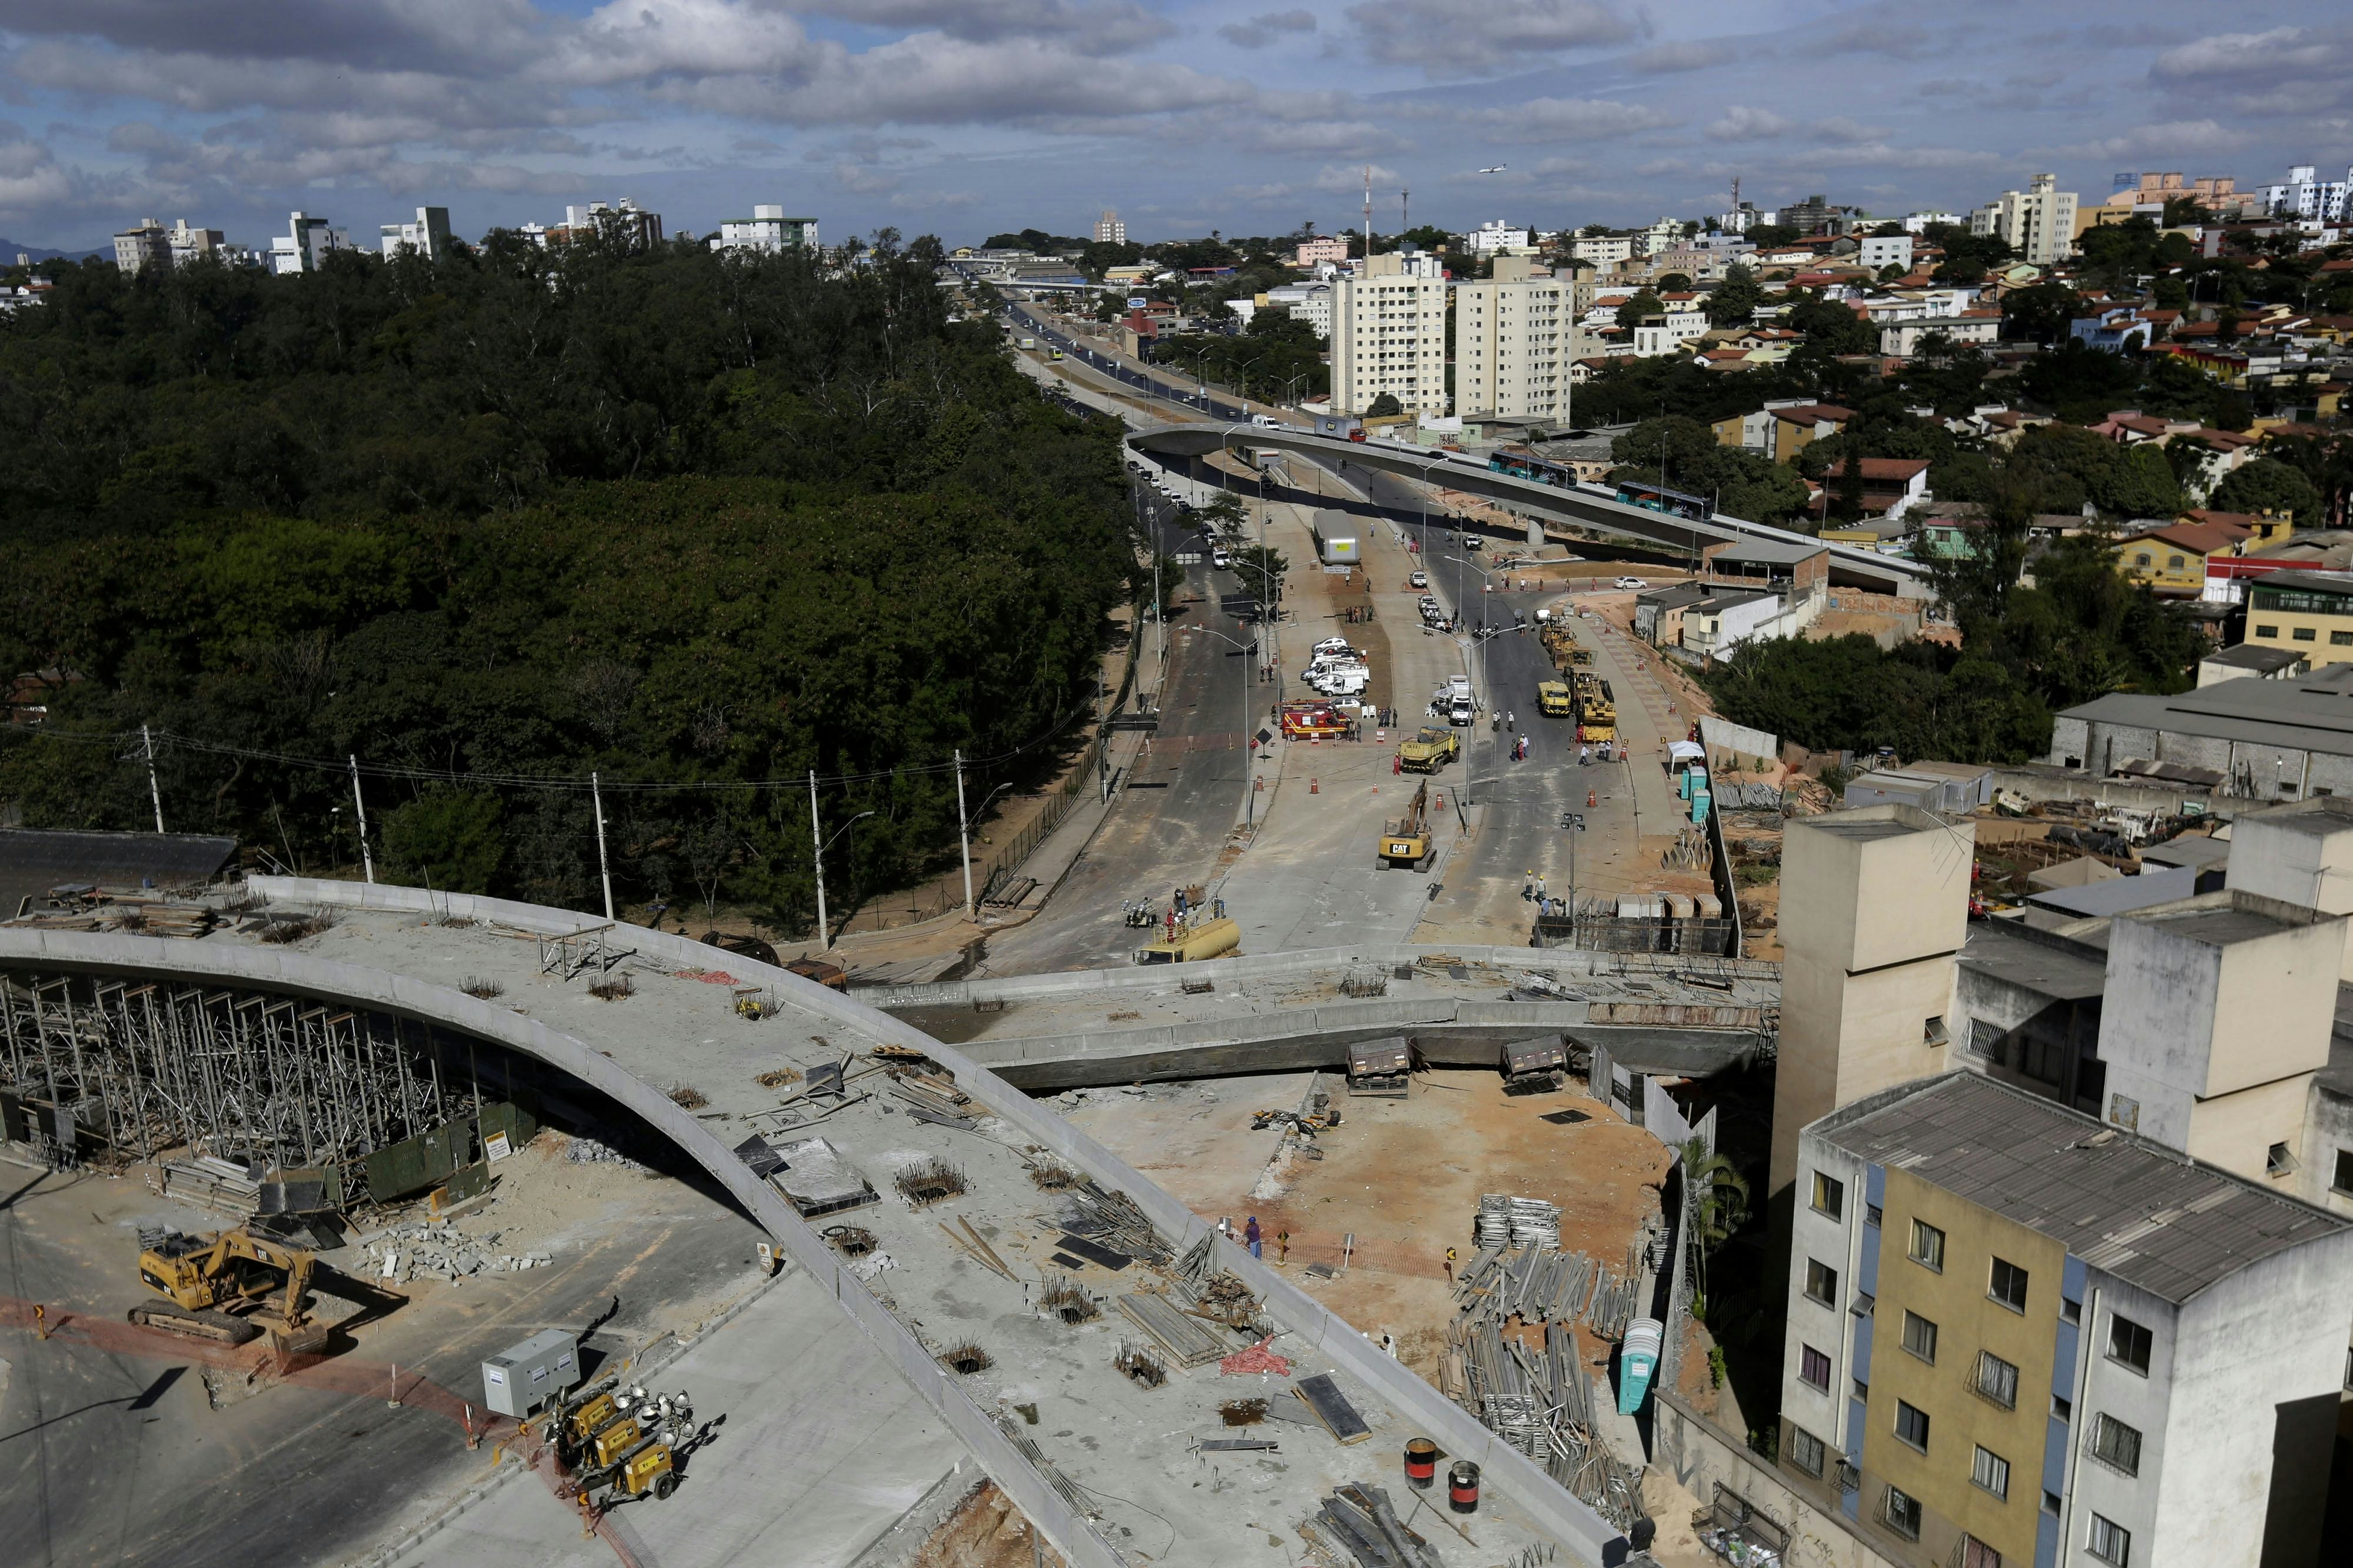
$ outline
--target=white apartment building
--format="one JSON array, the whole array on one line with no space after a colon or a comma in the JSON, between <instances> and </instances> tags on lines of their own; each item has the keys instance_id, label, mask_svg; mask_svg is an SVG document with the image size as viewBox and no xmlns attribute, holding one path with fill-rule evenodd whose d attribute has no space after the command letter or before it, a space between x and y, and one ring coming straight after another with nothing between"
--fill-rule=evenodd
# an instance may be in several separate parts
<instances>
[{"instance_id":1,"label":"white apartment building","mask_svg":"<svg viewBox=\"0 0 2353 1568\"><path fill-rule=\"evenodd\" d=\"M2027 262L2045 266L2067 253L2073 241L2077 195L2055 190L2055 174L2044 173L2033 175L2028 192L2008 191L1996 200L1974 210L1968 218L1971 234L2001 237Z\"/></svg>"},{"instance_id":2,"label":"white apartment building","mask_svg":"<svg viewBox=\"0 0 2353 1568\"><path fill-rule=\"evenodd\" d=\"M778 253L796 248L818 249L818 220L812 217L788 217L781 205L754 205L751 217L723 220L718 232L709 241L712 249L725 251L745 250Z\"/></svg>"},{"instance_id":3,"label":"white apartment building","mask_svg":"<svg viewBox=\"0 0 2353 1568\"><path fill-rule=\"evenodd\" d=\"M168 233L155 217L147 217L132 227L113 236L113 247L116 265L122 273L134 275L148 265L165 266L170 261Z\"/></svg>"},{"instance_id":4,"label":"white apartment building","mask_svg":"<svg viewBox=\"0 0 2353 1568\"><path fill-rule=\"evenodd\" d=\"M1531 231L1525 226L1513 226L1499 219L1483 224L1468 237L1472 252L1480 256L1528 250L1532 244Z\"/></svg>"},{"instance_id":5,"label":"white apartment building","mask_svg":"<svg viewBox=\"0 0 2353 1568\"><path fill-rule=\"evenodd\" d=\"M1119 245L1126 244L1126 230L1124 223L1113 209L1103 209L1093 227L1092 237L1096 243Z\"/></svg>"},{"instance_id":6,"label":"white apartment building","mask_svg":"<svg viewBox=\"0 0 2353 1568\"><path fill-rule=\"evenodd\" d=\"M1589 262L1598 269L1607 269L1620 266L1631 259L1635 252L1635 238L1630 235L1581 236L1571 243L1569 249L1571 257Z\"/></svg>"},{"instance_id":7,"label":"white apartment building","mask_svg":"<svg viewBox=\"0 0 2353 1568\"><path fill-rule=\"evenodd\" d=\"M1950 226L1962 225L1968 221L1962 215L1939 211L1918 211L1909 215L1901 221L1906 231L1915 237L1924 235L1928 226Z\"/></svg>"},{"instance_id":8,"label":"white apartment building","mask_svg":"<svg viewBox=\"0 0 2353 1568\"><path fill-rule=\"evenodd\" d=\"M2292 166L2285 183L2263 187L2263 198L2266 211L2274 217L2289 216L2333 221L2347 216L2348 189L2353 189L2353 168L2348 168L2346 180L2319 181L2314 165Z\"/></svg>"},{"instance_id":9,"label":"white apartment building","mask_svg":"<svg viewBox=\"0 0 2353 1568\"><path fill-rule=\"evenodd\" d=\"M1705 333L1709 324L1705 310L1695 307L1671 310L1648 318L1634 328L1632 353L1636 357L1653 357L1678 353Z\"/></svg>"},{"instance_id":10,"label":"white apartment building","mask_svg":"<svg viewBox=\"0 0 2353 1568\"><path fill-rule=\"evenodd\" d=\"M1662 216L1651 225L1635 232L1631 237L1635 254L1647 256L1680 247L1684 241L1685 227L1684 221L1669 216Z\"/></svg>"},{"instance_id":11,"label":"white apartment building","mask_svg":"<svg viewBox=\"0 0 2353 1568\"><path fill-rule=\"evenodd\" d=\"M290 233L273 237L269 255L273 272L280 275L313 273L322 268L328 253L351 248L348 232L330 227L328 219L310 216L299 210L290 215Z\"/></svg>"},{"instance_id":12,"label":"white apartment building","mask_svg":"<svg viewBox=\"0 0 2353 1568\"><path fill-rule=\"evenodd\" d=\"M431 260L447 255L451 237L448 208L419 206L413 221L382 225L380 229L382 253L387 260L397 257L405 248Z\"/></svg>"},{"instance_id":13,"label":"white apartment building","mask_svg":"<svg viewBox=\"0 0 2353 1568\"><path fill-rule=\"evenodd\" d=\"M1582 351L1577 321L1591 300L1592 284L1554 275L1522 258L1498 258L1493 279L1460 281L1452 286L1455 334L1455 407L1465 416L1566 417L1569 396L1569 366Z\"/></svg>"},{"instance_id":14,"label":"white apartment building","mask_svg":"<svg viewBox=\"0 0 2353 1568\"><path fill-rule=\"evenodd\" d=\"M1909 269L1912 264L1915 241L1914 235L1908 233L1901 236L1867 236L1859 237L1858 263L1877 271L1892 265Z\"/></svg>"},{"instance_id":15,"label":"white apartment building","mask_svg":"<svg viewBox=\"0 0 2353 1568\"><path fill-rule=\"evenodd\" d=\"M1305 321L1321 338L1330 339L1333 321L1333 288L1321 282L1280 285L1267 291L1264 297L1269 307L1284 307L1294 319Z\"/></svg>"},{"instance_id":16,"label":"white apartment building","mask_svg":"<svg viewBox=\"0 0 2353 1568\"><path fill-rule=\"evenodd\" d=\"M194 227L183 217L175 220L174 226L166 233L167 246L172 264L175 267L186 266L205 256L226 252L225 236L222 230Z\"/></svg>"},{"instance_id":17,"label":"white apartment building","mask_svg":"<svg viewBox=\"0 0 2353 1568\"><path fill-rule=\"evenodd\" d=\"M1446 285L1440 279L1409 276L1398 253L1370 257L1358 275L1340 278L1333 286L1331 347L1332 403L1335 409L1361 415L1384 393L1394 396L1405 413L1444 415L1449 412L1446 386Z\"/></svg>"}]
</instances>

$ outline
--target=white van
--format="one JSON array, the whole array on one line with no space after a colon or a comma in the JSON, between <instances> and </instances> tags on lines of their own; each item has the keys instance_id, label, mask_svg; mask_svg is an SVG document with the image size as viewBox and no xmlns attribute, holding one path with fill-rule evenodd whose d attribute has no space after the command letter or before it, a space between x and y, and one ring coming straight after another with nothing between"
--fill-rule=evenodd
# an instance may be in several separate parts
<instances>
[{"instance_id":1,"label":"white van","mask_svg":"<svg viewBox=\"0 0 2353 1568\"><path fill-rule=\"evenodd\" d=\"M1273 416L1261 414L1252 416L1250 422L1253 426L1284 428L1284 422Z\"/></svg>"},{"instance_id":2,"label":"white van","mask_svg":"<svg viewBox=\"0 0 2353 1568\"><path fill-rule=\"evenodd\" d=\"M1221 544L1213 547L1211 553L1212 565L1219 569L1229 569L1232 563L1232 552L1225 546Z\"/></svg>"}]
</instances>

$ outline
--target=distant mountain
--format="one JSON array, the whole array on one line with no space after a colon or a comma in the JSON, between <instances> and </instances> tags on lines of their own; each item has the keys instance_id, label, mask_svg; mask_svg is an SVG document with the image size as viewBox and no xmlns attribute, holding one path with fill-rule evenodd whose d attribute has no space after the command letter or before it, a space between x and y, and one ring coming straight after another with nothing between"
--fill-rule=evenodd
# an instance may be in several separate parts
<instances>
[{"instance_id":1,"label":"distant mountain","mask_svg":"<svg viewBox=\"0 0 2353 1568\"><path fill-rule=\"evenodd\" d=\"M12 265L20 252L35 263L59 258L79 260L97 257L107 257L112 255L111 247L82 250L62 250L23 244L0 237L0 266Z\"/></svg>"}]
</instances>

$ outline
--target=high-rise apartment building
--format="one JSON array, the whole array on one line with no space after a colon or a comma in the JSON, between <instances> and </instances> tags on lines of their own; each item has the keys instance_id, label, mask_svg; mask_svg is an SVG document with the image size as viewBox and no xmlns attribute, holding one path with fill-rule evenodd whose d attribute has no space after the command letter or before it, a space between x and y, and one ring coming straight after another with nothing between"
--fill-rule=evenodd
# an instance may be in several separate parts
<instances>
[{"instance_id":1,"label":"high-rise apartment building","mask_svg":"<svg viewBox=\"0 0 2353 1568\"><path fill-rule=\"evenodd\" d=\"M1103 209L1094 226L1092 237L1096 243L1120 245L1127 243L1125 225L1113 209Z\"/></svg>"},{"instance_id":2,"label":"high-rise apartment building","mask_svg":"<svg viewBox=\"0 0 2353 1568\"><path fill-rule=\"evenodd\" d=\"M1591 303L1593 286L1572 276L1557 277L1523 257L1497 257L1492 279L1458 281L1452 287L1455 335L1454 409L1467 417L1487 416L1546 418L1567 415L1570 393L1569 368L1580 351L1577 321Z\"/></svg>"},{"instance_id":3,"label":"high-rise apartment building","mask_svg":"<svg viewBox=\"0 0 2353 1568\"><path fill-rule=\"evenodd\" d=\"M336 250L351 248L347 231L332 228L327 219L297 211L290 214L290 233L273 237L269 255L273 271L280 275L311 273L321 269L328 255Z\"/></svg>"},{"instance_id":4,"label":"high-rise apartment building","mask_svg":"<svg viewBox=\"0 0 2353 1568\"><path fill-rule=\"evenodd\" d=\"M160 268L170 265L168 231L154 217L148 217L130 228L112 237L117 268L127 274L135 274L151 264Z\"/></svg>"},{"instance_id":5,"label":"high-rise apartment building","mask_svg":"<svg viewBox=\"0 0 2353 1568\"><path fill-rule=\"evenodd\" d=\"M2075 234L2076 194L2057 192L2054 174L2045 173L2033 175L2028 192L2010 191L1971 212L1969 223L1972 235L1999 237L2028 262L2045 266L2067 253Z\"/></svg>"},{"instance_id":6,"label":"high-rise apartment building","mask_svg":"<svg viewBox=\"0 0 2353 1568\"><path fill-rule=\"evenodd\" d=\"M382 254L390 260L406 250L429 260L448 256L451 235L447 207L417 207L415 220L383 225L380 228Z\"/></svg>"},{"instance_id":7,"label":"high-rise apartment building","mask_svg":"<svg viewBox=\"0 0 2353 1568\"><path fill-rule=\"evenodd\" d=\"M188 265L204 257L225 250L225 236L222 230L194 227L182 216L166 234L167 246L171 261L175 268Z\"/></svg>"},{"instance_id":8,"label":"high-rise apartment building","mask_svg":"<svg viewBox=\"0 0 2353 1568\"><path fill-rule=\"evenodd\" d=\"M1442 416L1448 412L1446 380L1446 283L1441 278L1409 275L1397 252L1366 258L1361 272L1338 279L1334 285L1331 351L1332 397L1335 409L1362 415L1384 394L1394 396L1403 412Z\"/></svg>"}]
</instances>

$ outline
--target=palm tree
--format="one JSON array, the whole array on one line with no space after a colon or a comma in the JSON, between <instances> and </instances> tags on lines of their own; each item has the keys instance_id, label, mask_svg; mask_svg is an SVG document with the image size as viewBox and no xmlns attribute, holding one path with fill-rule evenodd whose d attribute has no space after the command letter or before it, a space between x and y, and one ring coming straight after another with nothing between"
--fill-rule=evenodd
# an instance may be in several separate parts
<instances>
[{"instance_id":1,"label":"palm tree","mask_svg":"<svg viewBox=\"0 0 2353 1568\"><path fill-rule=\"evenodd\" d=\"M1738 1231L1749 1216L1749 1187L1731 1160L1709 1149L1704 1140L1694 1137L1683 1145L1679 1152L1684 1169L1687 1239L1694 1263L1694 1294L1704 1301L1706 1294L1704 1276L1706 1258Z\"/></svg>"}]
</instances>

